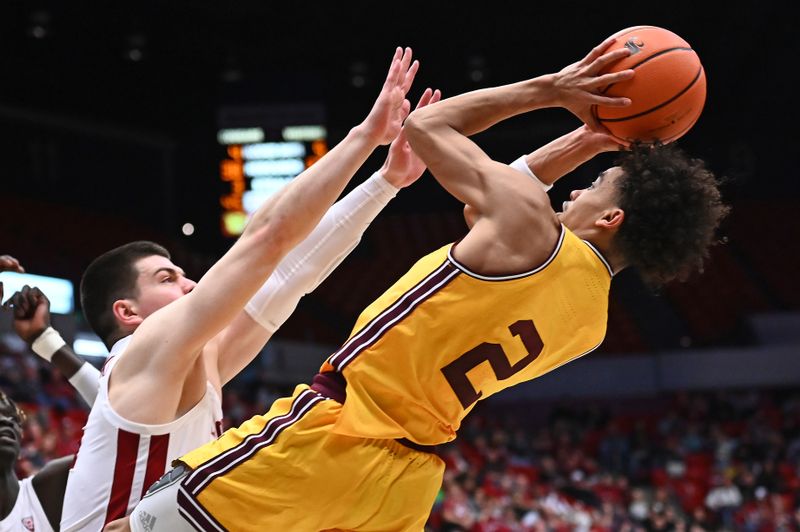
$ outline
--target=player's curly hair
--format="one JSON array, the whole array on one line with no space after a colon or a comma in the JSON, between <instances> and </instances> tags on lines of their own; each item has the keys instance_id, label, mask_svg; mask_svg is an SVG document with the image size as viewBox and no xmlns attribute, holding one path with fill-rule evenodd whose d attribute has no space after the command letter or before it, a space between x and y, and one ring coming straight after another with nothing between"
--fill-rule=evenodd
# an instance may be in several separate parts
<instances>
[{"instance_id":1,"label":"player's curly hair","mask_svg":"<svg viewBox=\"0 0 800 532\"><path fill-rule=\"evenodd\" d=\"M673 143L649 145L636 143L616 161L625 174L617 181L619 207L625 212L625 219L616 236L616 244L630 265L636 268L646 283L655 287L675 279L684 281L693 271L701 271L710 246L718 242L716 232L722 220L731 209L723 203L717 180L702 160L690 157Z\"/></svg>"}]
</instances>

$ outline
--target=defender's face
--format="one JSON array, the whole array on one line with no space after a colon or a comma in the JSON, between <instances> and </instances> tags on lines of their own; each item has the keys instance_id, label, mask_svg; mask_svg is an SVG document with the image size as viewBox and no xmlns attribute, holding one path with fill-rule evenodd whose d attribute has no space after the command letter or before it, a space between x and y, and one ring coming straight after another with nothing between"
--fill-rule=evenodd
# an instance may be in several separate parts
<instances>
[{"instance_id":1,"label":"defender's face","mask_svg":"<svg viewBox=\"0 0 800 532\"><path fill-rule=\"evenodd\" d=\"M132 299L136 307L136 313L143 319L172 302L191 292L197 283L187 278L183 270L175 265L171 260L161 256L155 255L138 260L135 267L140 272L137 280L138 296Z\"/></svg>"},{"instance_id":2,"label":"defender's face","mask_svg":"<svg viewBox=\"0 0 800 532\"><path fill-rule=\"evenodd\" d=\"M16 409L9 403L5 401L0 401L0 464L6 465L15 463L20 451L20 445L22 433L22 428L16 413Z\"/></svg>"},{"instance_id":3,"label":"defender's face","mask_svg":"<svg viewBox=\"0 0 800 532\"><path fill-rule=\"evenodd\" d=\"M564 202L562 212L557 214L561 222L573 232L591 229L595 226L595 222L603 217L604 213L610 209L617 207L616 181L624 174L620 167L613 167L601 173L598 177L589 187L579 190L573 190L570 195L570 200Z\"/></svg>"}]
</instances>

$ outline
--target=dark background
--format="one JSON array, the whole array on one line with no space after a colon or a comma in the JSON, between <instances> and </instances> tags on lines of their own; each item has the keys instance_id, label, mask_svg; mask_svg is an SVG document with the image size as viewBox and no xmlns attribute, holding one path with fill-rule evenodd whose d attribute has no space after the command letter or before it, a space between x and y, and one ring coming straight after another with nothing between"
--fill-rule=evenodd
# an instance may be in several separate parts
<instances>
[{"instance_id":1,"label":"dark background","mask_svg":"<svg viewBox=\"0 0 800 532\"><path fill-rule=\"evenodd\" d=\"M699 54L708 75L708 94L703 116L679 144L727 179L723 192L735 210L723 229L730 242L710 263L718 266L691 284L653 297L631 272L621 275L612 298L608 351L637 351L689 345L741 344L750 341L742 319L752 312L798 309L796 269L798 181L794 163L798 142L793 76L797 56L796 17L784 3L756 2L550 2L435 3L211 1L173 2L1 2L0 7L0 146L3 211L0 215L0 252L18 256L31 272L72 278L76 283L84 266L98 253L132 239L150 238L168 245L188 272L197 278L232 242L219 234L219 162L224 154L215 139L220 105L320 102L326 107L330 146L365 116L377 93L395 46L411 46L422 65L410 98L415 99L426 85L442 89L445 96L552 72L578 59L603 38L627 26L662 25L684 37ZM335 342L342 340L357 312L409 266L417 256L460 235L459 205L429 175L393 201L354 254L318 293L306 299L282 335ZM580 124L565 110L547 110L513 119L475 138L495 158L509 161ZM614 159L609 155L585 165L550 193L555 205ZM705 306L730 311L716 322L697 325ZM379 150L354 180L355 184L381 165L386 150ZM388 258L380 241L389 234L406 243ZM185 238L179 229L188 220L197 230ZM362 86L353 85L354 75L365 79ZM701 303L687 307L689 294ZM723 287L703 293L712 284Z\"/></svg>"}]
</instances>

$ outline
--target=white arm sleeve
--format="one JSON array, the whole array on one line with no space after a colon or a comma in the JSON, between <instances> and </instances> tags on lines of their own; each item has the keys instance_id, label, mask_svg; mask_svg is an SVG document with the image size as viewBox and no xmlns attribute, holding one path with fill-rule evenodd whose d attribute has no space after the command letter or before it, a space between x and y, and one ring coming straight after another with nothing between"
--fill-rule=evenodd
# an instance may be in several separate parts
<instances>
[{"instance_id":1,"label":"white arm sleeve","mask_svg":"<svg viewBox=\"0 0 800 532\"><path fill-rule=\"evenodd\" d=\"M70 384L74 387L91 408L97 396L99 385L99 380L101 375L100 371L88 362L84 362L78 371L69 379Z\"/></svg>"},{"instance_id":2,"label":"white arm sleeve","mask_svg":"<svg viewBox=\"0 0 800 532\"><path fill-rule=\"evenodd\" d=\"M399 190L387 182L380 173L376 173L331 207L308 237L296 247L280 262L271 276L245 306L245 311L258 323L271 333L277 330L289 317L302 297L316 288L344 259L357 245L367 227Z\"/></svg>"},{"instance_id":3,"label":"white arm sleeve","mask_svg":"<svg viewBox=\"0 0 800 532\"><path fill-rule=\"evenodd\" d=\"M532 178L541 185L544 191L547 192L551 189L553 185L548 185L542 182L533 172L529 167L526 161L527 155L523 155L508 165L511 167L527 175Z\"/></svg>"}]
</instances>

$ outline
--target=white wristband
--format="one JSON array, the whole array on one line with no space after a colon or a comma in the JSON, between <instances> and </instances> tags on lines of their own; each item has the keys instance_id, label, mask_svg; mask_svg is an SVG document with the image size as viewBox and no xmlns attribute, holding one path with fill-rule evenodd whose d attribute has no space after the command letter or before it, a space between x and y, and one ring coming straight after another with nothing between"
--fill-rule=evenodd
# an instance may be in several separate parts
<instances>
[{"instance_id":1,"label":"white wristband","mask_svg":"<svg viewBox=\"0 0 800 532\"><path fill-rule=\"evenodd\" d=\"M549 185L542 182L533 172L528 165L526 159L527 155L523 155L508 165L511 167L527 175L535 180L539 183L545 192L549 191L552 187L552 184Z\"/></svg>"},{"instance_id":2,"label":"white wristband","mask_svg":"<svg viewBox=\"0 0 800 532\"><path fill-rule=\"evenodd\" d=\"M32 351L47 361L50 362L54 353L67 344L56 330L51 327L48 327L34 340L31 346Z\"/></svg>"}]
</instances>

